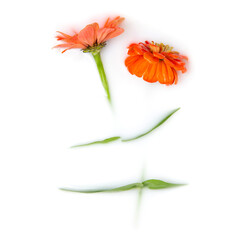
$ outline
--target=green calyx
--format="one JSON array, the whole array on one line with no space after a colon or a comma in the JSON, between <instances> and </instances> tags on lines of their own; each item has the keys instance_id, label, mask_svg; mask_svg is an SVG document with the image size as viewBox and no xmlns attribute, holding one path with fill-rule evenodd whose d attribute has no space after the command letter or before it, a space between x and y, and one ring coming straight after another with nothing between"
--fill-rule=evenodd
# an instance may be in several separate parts
<instances>
[{"instance_id":1,"label":"green calyx","mask_svg":"<svg viewBox=\"0 0 240 240\"><path fill-rule=\"evenodd\" d=\"M84 53L92 53L94 55L99 53L104 46L106 46L106 42L102 42L104 43L99 43L101 44L96 43L92 46L87 47L86 49L82 50Z\"/></svg>"}]
</instances>

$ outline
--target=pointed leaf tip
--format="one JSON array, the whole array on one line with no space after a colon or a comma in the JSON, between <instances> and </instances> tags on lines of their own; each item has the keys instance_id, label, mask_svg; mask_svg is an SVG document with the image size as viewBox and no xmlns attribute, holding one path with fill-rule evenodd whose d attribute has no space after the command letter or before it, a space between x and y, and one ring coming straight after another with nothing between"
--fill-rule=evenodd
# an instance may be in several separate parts
<instances>
[{"instance_id":1,"label":"pointed leaf tip","mask_svg":"<svg viewBox=\"0 0 240 240\"><path fill-rule=\"evenodd\" d=\"M122 142L126 142L131 141L138 139L147 135L160 126L166 121L175 113L179 110L180 110L180 107L170 112L170 114L169 114L159 122L152 128L148 131L133 138L127 139L122 139Z\"/></svg>"},{"instance_id":2,"label":"pointed leaf tip","mask_svg":"<svg viewBox=\"0 0 240 240\"><path fill-rule=\"evenodd\" d=\"M143 185L148 188L151 189L161 189L175 187L182 186L186 184L177 184L165 182L161 180L153 179L149 179L151 180L147 180L143 182Z\"/></svg>"}]
</instances>

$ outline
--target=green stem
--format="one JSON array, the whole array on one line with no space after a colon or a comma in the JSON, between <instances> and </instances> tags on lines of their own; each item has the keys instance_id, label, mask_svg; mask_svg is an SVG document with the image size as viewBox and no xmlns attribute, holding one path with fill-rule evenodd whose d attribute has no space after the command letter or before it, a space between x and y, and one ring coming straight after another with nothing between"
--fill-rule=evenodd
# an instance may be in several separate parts
<instances>
[{"instance_id":1,"label":"green stem","mask_svg":"<svg viewBox=\"0 0 240 240\"><path fill-rule=\"evenodd\" d=\"M138 224L140 212L141 201L142 199L143 187L139 187L138 190L138 192L137 205L136 210L135 221L136 225Z\"/></svg>"},{"instance_id":2,"label":"green stem","mask_svg":"<svg viewBox=\"0 0 240 240\"><path fill-rule=\"evenodd\" d=\"M107 96L107 98L110 104L111 104L111 99L108 83L104 69L101 58L100 53L101 52L96 52L98 53L92 53L94 59L96 63L99 73L102 83L103 86L106 92Z\"/></svg>"},{"instance_id":3,"label":"green stem","mask_svg":"<svg viewBox=\"0 0 240 240\"><path fill-rule=\"evenodd\" d=\"M144 166L142 170L141 183L140 185L139 183L138 190L138 198L137 202L136 215L135 222L137 226L138 223L140 212L141 203L142 199L143 190L144 184L143 186L142 182L144 182L145 168Z\"/></svg>"}]
</instances>

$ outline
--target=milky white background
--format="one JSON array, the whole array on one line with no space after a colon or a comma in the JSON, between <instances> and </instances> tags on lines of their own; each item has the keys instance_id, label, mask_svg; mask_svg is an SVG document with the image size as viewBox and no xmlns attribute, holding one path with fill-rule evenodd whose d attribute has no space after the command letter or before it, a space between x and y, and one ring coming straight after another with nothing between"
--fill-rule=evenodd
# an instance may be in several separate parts
<instances>
[{"instance_id":1,"label":"milky white background","mask_svg":"<svg viewBox=\"0 0 240 240\"><path fill-rule=\"evenodd\" d=\"M239 8L237 0L221 1L159 0L145 1L73 1L45 1L16 0L1 2L1 22L0 145L0 184L1 188L0 209L0 238L6 240L22 239L27 240L75 240L79 239L92 240L98 239L111 240L129 239L198 240L227 239L236 240L240 238L239 225L240 203L239 190L239 133L239 99L240 82L239 75ZM179 85L167 87L159 84L150 84L128 73L124 65L127 44L145 40L167 43L189 57L188 72L180 76ZM125 30L124 34L109 41L102 55L114 102L114 114L110 109L104 95L96 67L91 55L74 50L61 54L60 50L50 49L58 43L54 37L57 30L70 33L72 29L79 30L89 23L96 21L103 24L107 17L120 15L126 18L122 26ZM79 194L59 191L58 187L77 186L83 188L115 186L139 181L144 165L146 178L158 178L166 181L189 184L185 187L159 191L144 190L139 221L135 222L137 191L109 194ZM132 137L156 124L158 120L177 107L182 109L151 135L141 140L129 143L71 149L71 145L118 135Z\"/></svg>"}]
</instances>

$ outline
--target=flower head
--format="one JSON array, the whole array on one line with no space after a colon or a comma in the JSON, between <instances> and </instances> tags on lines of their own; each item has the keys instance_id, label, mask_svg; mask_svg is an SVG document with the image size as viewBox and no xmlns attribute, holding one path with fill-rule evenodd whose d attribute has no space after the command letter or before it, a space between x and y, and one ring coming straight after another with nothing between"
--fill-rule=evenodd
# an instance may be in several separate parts
<instances>
[{"instance_id":1,"label":"flower head","mask_svg":"<svg viewBox=\"0 0 240 240\"><path fill-rule=\"evenodd\" d=\"M101 29L98 24L99 23L93 23L88 25L78 33L76 33L72 36L61 32L57 32L60 34L56 36L56 37L58 41L62 41L64 43L62 44L56 45L55 48L64 48L66 49L62 51L62 53L70 49L77 48L82 50L85 52L99 52L101 48L105 46L106 45L106 41L119 35L124 31L122 28L118 27L120 23L124 20L124 18L120 18L119 16L112 20L111 21L109 17L105 24Z\"/></svg>"},{"instance_id":2,"label":"flower head","mask_svg":"<svg viewBox=\"0 0 240 240\"><path fill-rule=\"evenodd\" d=\"M174 83L177 84L178 78L177 71L182 71L182 73L187 71L184 60L189 60L186 56L181 55L177 52L172 50L173 48L167 45L154 43L154 42L151 43L147 41L144 43L137 43L139 44L134 43L129 46L128 54L129 56L125 59L125 64L131 74L135 75L139 77L143 77L143 80L147 81L152 83L157 81L162 84L170 85Z\"/></svg>"}]
</instances>

